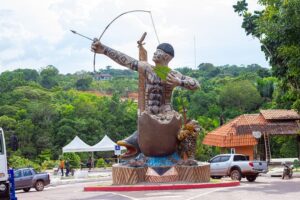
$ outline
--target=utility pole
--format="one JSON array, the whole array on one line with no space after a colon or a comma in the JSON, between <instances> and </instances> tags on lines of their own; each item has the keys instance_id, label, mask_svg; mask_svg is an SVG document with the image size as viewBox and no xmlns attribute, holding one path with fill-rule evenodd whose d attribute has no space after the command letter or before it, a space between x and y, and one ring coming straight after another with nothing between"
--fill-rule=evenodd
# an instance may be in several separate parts
<instances>
[{"instance_id":1,"label":"utility pole","mask_svg":"<svg viewBox=\"0 0 300 200\"><path fill-rule=\"evenodd\" d=\"M197 66L196 65L197 61L196 60L196 52L197 54L196 49L196 38L194 35L194 64L195 70Z\"/></svg>"}]
</instances>

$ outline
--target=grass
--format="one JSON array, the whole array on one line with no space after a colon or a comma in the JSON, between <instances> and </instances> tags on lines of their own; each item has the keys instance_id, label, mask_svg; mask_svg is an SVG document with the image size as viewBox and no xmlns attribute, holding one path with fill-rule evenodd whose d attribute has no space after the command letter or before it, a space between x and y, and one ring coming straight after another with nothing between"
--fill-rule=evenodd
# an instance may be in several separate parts
<instances>
[{"instance_id":1,"label":"grass","mask_svg":"<svg viewBox=\"0 0 300 200\"><path fill-rule=\"evenodd\" d=\"M220 179L212 179L211 177L210 182L211 183L221 183L223 181Z\"/></svg>"},{"instance_id":2,"label":"grass","mask_svg":"<svg viewBox=\"0 0 300 200\"><path fill-rule=\"evenodd\" d=\"M300 167L296 168L292 171L296 172L300 172Z\"/></svg>"}]
</instances>

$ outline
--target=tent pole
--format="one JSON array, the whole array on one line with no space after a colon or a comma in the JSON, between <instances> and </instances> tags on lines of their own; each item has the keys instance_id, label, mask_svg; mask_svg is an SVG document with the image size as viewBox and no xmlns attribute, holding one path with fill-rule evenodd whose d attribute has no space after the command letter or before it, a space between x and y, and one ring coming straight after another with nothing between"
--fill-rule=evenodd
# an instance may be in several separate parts
<instances>
[{"instance_id":1,"label":"tent pole","mask_svg":"<svg viewBox=\"0 0 300 200\"><path fill-rule=\"evenodd\" d=\"M92 163L91 164L93 169L94 167L94 152L92 150Z\"/></svg>"}]
</instances>

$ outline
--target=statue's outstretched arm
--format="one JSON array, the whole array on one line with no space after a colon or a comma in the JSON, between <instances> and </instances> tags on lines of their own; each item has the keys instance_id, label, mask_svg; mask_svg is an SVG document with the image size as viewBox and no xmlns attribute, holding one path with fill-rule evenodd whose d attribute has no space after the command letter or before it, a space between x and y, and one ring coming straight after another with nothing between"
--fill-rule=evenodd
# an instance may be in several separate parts
<instances>
[{"instance_id":1,"label":"statue's outstretched arm","mask_svg":"<svg viewBox=\"0 0 300 200\"><path fill-rule=\"evenodd\" d=\"M100 43L100 41L96 40L92 43L91 50L92 51L96 53L103 54L107 56L119 64L133 70L138 71L139 65L139 61L119 51L113 49Z\"/></svg>"},{"instance_id":2,"label":"statue's outstretched arm","mask_svg":"<svg viewBox=\"0 0 300 200\"><path fill-rule=\"evenodd\" d=\"M195 90L199 88L200 86L199 82L195 79L187 76L185 76L180 73L176 71L171 71L168 76L167 79L167 80L171 80L167 82L170 82L177 83L176 86L180 86L190 90Z\"/></svg>"}]
</instances>

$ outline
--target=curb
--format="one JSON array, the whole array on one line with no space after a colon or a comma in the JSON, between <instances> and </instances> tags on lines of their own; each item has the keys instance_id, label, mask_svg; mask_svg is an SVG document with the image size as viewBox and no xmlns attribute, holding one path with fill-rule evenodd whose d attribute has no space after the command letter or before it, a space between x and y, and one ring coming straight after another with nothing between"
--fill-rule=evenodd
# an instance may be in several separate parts
<instances>
[{"instance_id":1,"label":"curb","mask_svg":"<svg viewBox=\"0 0 300 200\"><path fill-rule=\"evenodd\" d=\"M275 173L263 174L260 176L265 177L272 177L270 178L275 177L282 177L282 172L278 172L280 173ZM296 172L298 173L294 173L292 177L295 178L300 178L300 173Z\"/></svg>"},{"instance_id":2,"label":"curb","mask_svg":"<svg viewBox=\"0 0 300 200\"><path fill-rule=\"evenodd\" d=\"M102 177L100 178L96 178L80 179L75 179L65 180L63 181L61 180L53 182L50 182L49 186L56 187L56 186L72 184L80 183L97 182L106 181L110 181L111 179L111 177Z\"/></svg>"},{"instance_id":3,"label":"curb","mask_svg":"<svg viewBox=\"0 0 300 200\"><path fill-rule=\"evenodd\" d=\"M158 190L170 190L191 189L211 188L224 187L228 187L239 186L241 182L236 181L235 182L217 183L208 183L178 184L171 184L151 185L138 185L126 186L122 185L118 186L100 186L84 187L84 191L86 192L105 191L124 191L122 192L129 191L137 191Z\"/></svg>"}]
</instances>

